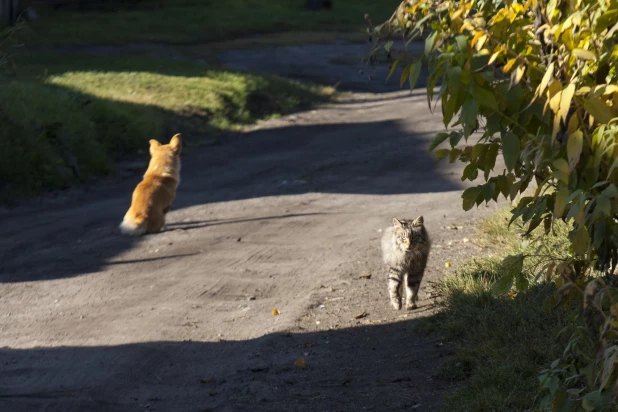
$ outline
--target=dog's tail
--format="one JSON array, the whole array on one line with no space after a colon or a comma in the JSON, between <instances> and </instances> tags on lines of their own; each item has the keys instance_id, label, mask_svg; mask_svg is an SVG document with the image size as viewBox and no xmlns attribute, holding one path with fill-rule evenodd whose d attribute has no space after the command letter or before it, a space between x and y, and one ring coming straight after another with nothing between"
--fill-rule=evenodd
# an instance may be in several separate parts
<instances>
[{"instance_id":1,"label":"dog's tail","mask_svg":"<svg viewBox=\"0 0 618 412\"><path fill-rule=\"evenodd\" d=\"M146 233L146 227L145 223L142 219L136 218L138 219L132 219L126 216L119 226L119 228L122 234L130 236L138 236L142 235Z\"/></svg>"}]
</instances>

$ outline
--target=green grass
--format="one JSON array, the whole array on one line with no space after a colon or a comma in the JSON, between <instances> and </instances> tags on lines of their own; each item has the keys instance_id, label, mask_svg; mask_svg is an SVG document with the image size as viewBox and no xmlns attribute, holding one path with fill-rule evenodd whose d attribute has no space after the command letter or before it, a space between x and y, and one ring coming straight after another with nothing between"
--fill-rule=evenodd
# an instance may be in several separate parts
<instances>
[{"instance_id":1,"label":"green grass","mask_svg":"<svg viewBox=\"0 0 618 412\"><path fill-rule=\"evenodd\" d=\"M527 253L539 246L528 244L520 238L521 230L515 223L509 230L505 219L509 214L505 209L480 224L479 237L482 244L493 245L490 256L477 257L463 263L455 273L447 275L439 287L444 307L436 316L423 320L420 326L421 332L438 332L455 346L455 355L443 365L439 373L440 378L453 384L453 390L445 397L441 409L445 411L521 411L534 409L535 398L539 390L538 375L540 370L548 367L553 360L560 358L570 334L564 333L557 337L562 329L572 330L577 324L573 311L546 310L546 302L556 290L554 285L542 282L533 284L531 288L512 297L492 295L491 285L500 275L500 262L505 255L516 253ZM559 225L556 234L547 237L541 242L553 249L556 256L567 252L565 246L554 246L566 237L566 228ZM533 261L523 267L532 276L538 264Z\"/></svg>"},{"instance_id":2,"label":"green grass","mask_svg":"<svg viewBox=\"0 0 618 412\"><path fill-rule=\"evenodd\" d=\"M287 113L316 101L330 99L332 89L304 84L275 77L225 71L191 63L168 61L142 57L81 55L75 54L36 53L18 56L14 60L16 71L12 77L0 78L0 116L3 126L0 131L0 202L4 203L52 189L65 188L90 176L107 174L114 169L114 160L146 148L148 139L166 139L180 131L188 144L234 130L256 120Z\"/></svg>"},{"instance_id":3,"label":"green grass","mask_svg":"<svg viewBox=\"0 0 618 412\"><path fill-rule=\"evenodd\" d=\"M149 42L179 43L220 41L253 34L292 31L328 32L338 31L349 32L362 32L366 26L364 14L369 13L375 24L387 19L398 4L400 0L335 0L333 10L311 11L304 9L304 0L236 0L232 3L224 1L206 0L160 0L139 2L125 7L114 2L100 10L66 9L53 10L42 5L36 7L40 17L29 25L34 36L30 43L43 45L92 44L119 44Z\"/></svg>"},{"instance_id":4,"label":"green grass","mask_svg":"<svg viewBox=\"0 0 618 412\"><path fill-rule=\"evenodd\" d=\"M36 53L16 60L18 78L30 79L43 75L45 83L104 99L135 104L160 109L180 118L199 117L203 124L215 129L234 130L243 125L265 117L289 112L317 100L326 100L333 92L332 88L310 85L273 76L265 76L219 69L192 63L141 57L83 55L51 53Z\"/></svg>"}]
</instances>

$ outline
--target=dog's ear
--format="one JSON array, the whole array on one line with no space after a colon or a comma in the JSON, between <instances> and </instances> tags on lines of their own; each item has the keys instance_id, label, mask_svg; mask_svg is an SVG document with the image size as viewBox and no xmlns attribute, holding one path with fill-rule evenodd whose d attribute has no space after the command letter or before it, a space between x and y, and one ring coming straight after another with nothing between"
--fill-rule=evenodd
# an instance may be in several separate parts
<instances>
[{"instance_id":1,"label":"dog's ear","mask_svg":"<svg viewBox=\"0 0 618 412\"><path fill-rule=\"evenodd\" d=\"M180 154L182 147L182 143L181 134L175 134L170 141L169 145L174 153L176 155Z\"/></svg>"},{"instance_id":2,"label":"dog's ear","mask_svg":"<svg viewBox=\"0 0 618 412\"><path fill-rule=\"evenodd\" d=\"M153 139L149 141L150 145L150 152L151 156L154 156L154 150L161 146L160 142L154 139Z\"/></svg>"},{"instance_id":3,"label":"dog's ear","mask_svg":"<svg viewBox=\"0 0 618 412\"><path fill-rule=\"evenodd\" d=\"M393 225L396 229L397 227L402 228L403 228L403 223L396 218L393 218Z\"/></svg>"},{"instance_id":4,"label":"dog's ear","mask_svg":"<svg viewBox=\"0 0 618 412\"><path fill-rule=\"evenodd\" d=\"M423 226L424 224L424 220L423 216L419 216L418 218L414 220L413 225L416 226Z\"/></svg>"}]
</instances>

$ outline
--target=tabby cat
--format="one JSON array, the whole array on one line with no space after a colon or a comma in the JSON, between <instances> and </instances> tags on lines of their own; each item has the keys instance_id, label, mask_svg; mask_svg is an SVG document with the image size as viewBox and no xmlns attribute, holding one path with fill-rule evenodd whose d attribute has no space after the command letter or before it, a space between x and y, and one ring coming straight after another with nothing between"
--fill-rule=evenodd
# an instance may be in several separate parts
<instances>
[{"instance_id":1,"label":"tabby cat","mask_svg":"<svg viewBox=\"0 0 618 412\"><path fill-rule=\"evenodd\" d=\"M430 239L424 225L423 215L412 221L393 219L393 226L386 229L381 241L384 262L388 267L388 289L391 303L395 309L400 310L402 306L401 297L402 282L406 286L406 309L417 309L419 287L423 277L431 246Z\"/></svg>"}]
</instances>

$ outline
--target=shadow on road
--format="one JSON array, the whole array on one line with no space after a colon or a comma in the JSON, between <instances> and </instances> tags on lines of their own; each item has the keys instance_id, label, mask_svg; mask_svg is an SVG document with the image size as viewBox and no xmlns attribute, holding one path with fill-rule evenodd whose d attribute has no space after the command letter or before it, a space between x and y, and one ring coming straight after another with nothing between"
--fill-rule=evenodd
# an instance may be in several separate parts
<instances>
[{"instance_id":1,"label":"shadow on road","mask_svg":"<svg viewBox=\"0 0 618 412\"><path fill-rule=\"evenodd\" d=\"M124 411L147 410L172 411L318 411L437 410L437 400L445 385L427 374L436 371L448 349L428 337L420 336L415 330L416 321L410 320L395 323L307 333L278 333L247 341L195 342L152 342L110 346L19 349L0 349L4 372L0 376L0 410ZM302 357L306 364L306 370L295 366L295 360Z\"/></svg>"},{"instance_id":2,"label":"shadow on road","mask_svg":"<svg viewBox=\"0 0 618 412\"><path fill-rule=\"evenodd\" d=\"M386 195L453 191L463 187L444 168L440 169L426 147L434 132L435 125L426 118L421 118L414 124L397 121L291 126L245 133L222 144L195 151L187 150L183 159L182 179L173 210L212 203L275 196L297 195L307 193L374 194ZM129 206L131 192L142 176L135 175L117 184L92 188L79 199L68 203L31 210L14 210L0 217L0 282L5 283L64 278L98 271L112 258L147 238L129 238L118 235L117 226ZM174 222L172 212L169 222L170 228L186 226L190 230L198 225ZM234 223L228 222L203 222L203 226ZM234 221L246 221L247 217L239 216ZM286 215L266 219L285 219Z\"/></svg>"}]
</instances>

